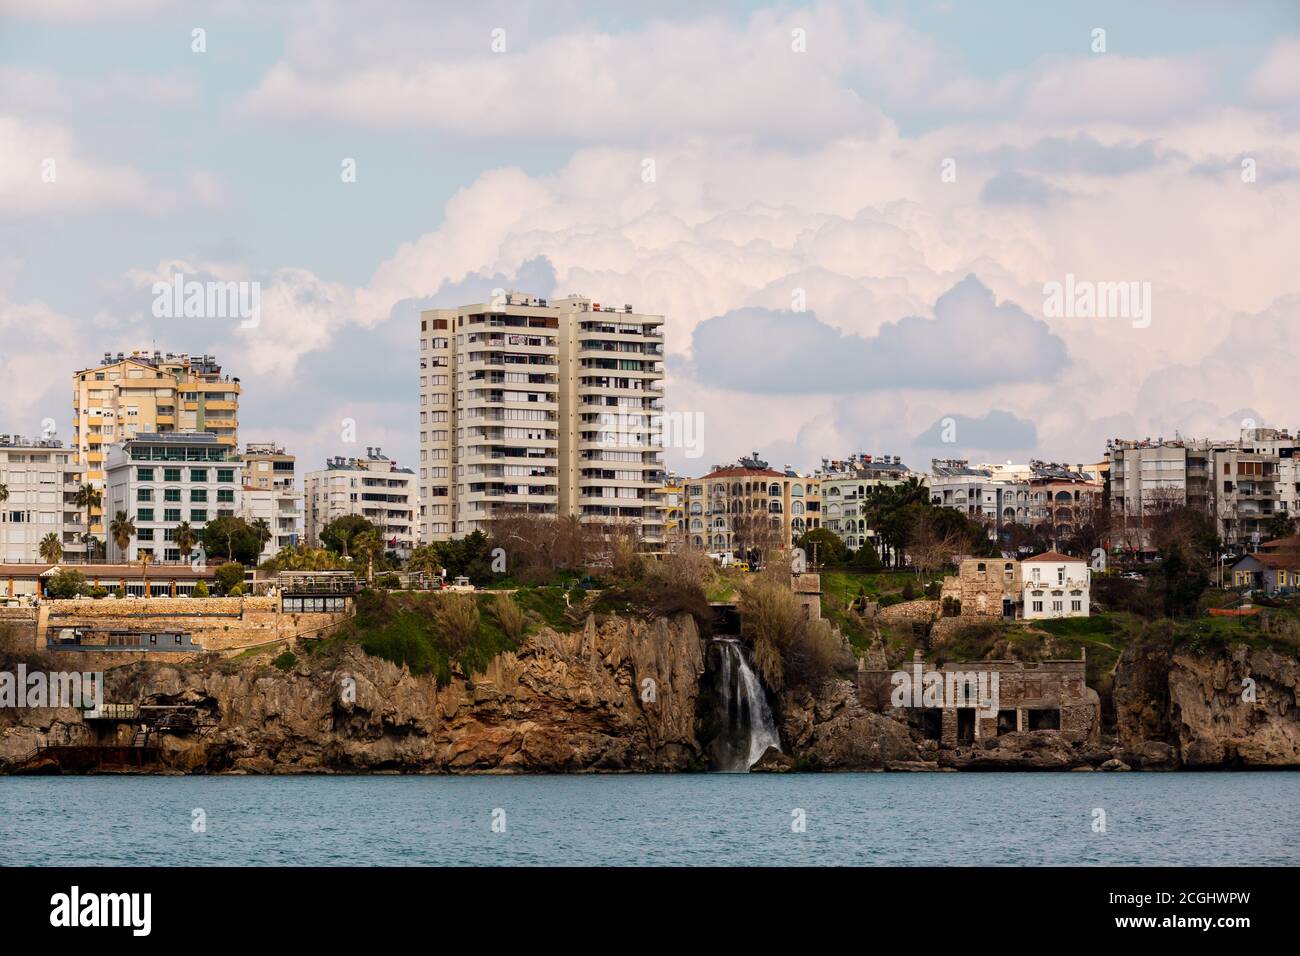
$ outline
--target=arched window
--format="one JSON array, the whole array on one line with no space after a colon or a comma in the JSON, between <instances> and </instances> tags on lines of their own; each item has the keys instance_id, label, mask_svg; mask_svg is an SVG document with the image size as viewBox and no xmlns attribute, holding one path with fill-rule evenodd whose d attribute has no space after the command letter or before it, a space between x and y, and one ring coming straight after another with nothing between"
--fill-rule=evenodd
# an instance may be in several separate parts
<instances>
[{"instance_id":1,"label":"arched window","mask_svg":"<svg viewBox=\"0 0 1300 956\"><path fill-rule=\"evenodd\" d=\"M804 489L802 484L794 483L791 488L791 495L801 497L804 495Z\"/></svg>"},{"instance_id":2,"label":"arched window","mask_svg":"<svg viewBox=\"0 0 1300 956\"><path fill-rule=\"evenodd\" d=\"M800 501L793 501L791 508L791 515L802 515L804 512L804 504Z\"/></svg>"},{"instance_id":3,"label":"arched window","mask_svg":"<svg viewBox=\"0 0 1300 956\"><path fill-rule=\"evenodd\" d=\"M781 492L780 485L775 483L770 483L768 490L769 497L781 497Z\"/></svg>"}]
</instances>

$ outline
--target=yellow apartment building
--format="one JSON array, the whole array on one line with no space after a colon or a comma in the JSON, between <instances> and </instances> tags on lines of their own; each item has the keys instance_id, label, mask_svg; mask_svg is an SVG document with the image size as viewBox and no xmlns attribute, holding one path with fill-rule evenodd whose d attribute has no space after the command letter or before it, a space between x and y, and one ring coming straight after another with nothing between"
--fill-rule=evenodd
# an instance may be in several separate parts
<instances>
[{"instance_id":1,"label":"yellow apartment building","mask_svg":"<svg viewBox=\"0 0 1300 956\"><path fill-rule=\"evenodd\" d=\"M101 364L73 373L72 447L82 468L84 480L102 490L105 484L105 460L108 447L141 434L179 432L208 432L232 453L237 451L240 380L224 374L213 356L137 351L129 353L105 353ZM102 507L92 510L90 532L103 537Z\"/></svg>"}]
</instances>

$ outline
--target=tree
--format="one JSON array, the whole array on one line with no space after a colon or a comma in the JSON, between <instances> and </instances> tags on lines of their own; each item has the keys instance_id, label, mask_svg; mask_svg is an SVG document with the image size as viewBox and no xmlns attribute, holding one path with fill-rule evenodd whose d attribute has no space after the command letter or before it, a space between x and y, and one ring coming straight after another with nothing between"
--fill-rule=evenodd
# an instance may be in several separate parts
<instances>
[{"instance_id":1,"label":"tree","mask_svg":"<svg viewBox=\"0 0 1300 956\"><path fill-rule=\"evenodd\" d=\"M85 510L86 516L86 535L88 539L94 539L90 532L92 509L100 507L102 503L102 492L89 483L82 483L75 494L74 502L77 507ZM88 548L88 557L90 552Z\"/></svg>"},{"instance_id":2,"label":"tree","mask_svg":"<svg viewBox=\"0 0 1300 956\"><path fill-rule=\"evenodd\" d=\"M52 564L58 563L63 558L63 547L56 533L50 531L41 541L39 547L39 553L43 561Z\"/></svg>"},{"instance_id":3,"label":"tree","mask_svg":"<svg viewBox=\"0 0 1300 956\"><path fill-rule=\"evenodd\" d=\"M43 586L45 596L55 599L68 599L76 597L86 591L86 580L82 572L69 568L63 568L46 580Z\"/></svg>"},{"instance_id":4,"label":"tree","mask_svg":"<svg viewBox=\"0 0 1300 956\"><path fill-rule=\"evenodd\" d=\"M425 574L432 578L439 575L443 566L439 552L433 545L423 544L413 549L406 568L411 572Z\"/></svg>"},{"instance_id":5,"label":"tree","mask_svg":"<svg viewBox=\"0 0 1300 956\"><path fill-rule=\"evenodd\" d=\"M136 535L136 529L133 521L127 512L119 510L110 524L109 532L119 550L125 552L129 546L131 538Z\"/></svg>"},{"instance_id":6,"label":"tree","mask_svg":"<svg viewBox=\"0 0 1300 956\"><path fill-rule=\"evenodd\" d=\"M257 538L259 549L259 555L273 536L273 534L266 519L258 517L249 525Z\"/></svg>"},{"instance_id":7,"label":"tree","mask_svg":"<svg viewBox=\"0 0 1300 956\"><path fill-rule=\"evenodd\" d=\"M9 498L9 492L6 484L0 483L0 503L6 502Z\"/></svg>"},{"instance_id":8,"label":"tree","mask_svg":"<svg viewBox=\"0 0 1300 956\"><path fill-rule=\"evenodd\" d=\"M1270 520L1267 525L1267 534L1270 539L1276 539L1288 537L1295 533L1296 525L1296 519L1285 512L1277 512Z\"/></svg>"},{"instance_id":9,"label":"tree","mask_svg":"<svg viewBox=\"0 0 1300 956\"><path fill-rule=\"evenodd\" d=\"M374 564L375 558L383 549L383 541L375 529L363 531L355 536L352 541L352 547L357 557L367 561L367 582L374 582Z\"/></svg>"},{"instance_id":10,"label":"tree","mask_svg":"<svg viewBox=\"0 0 1300 956\"><path fill-rule=\"evenodd\" d=\"M300 544L295 546L287 546L259 565L262 570L271 571L309 571L346 570L350 564L329 550L311 547L305 544Z\"/></svg>"},{"instance_id":11,"label":"tree","mask_svg":"<svg viewBox=\"0 0 1300 956\"><path fill-rule=\"evenodd\" d=\"M844 564L847 558L848 550L838 535L826 528L815 528L806 532L795 541L795 546L802 549L811 569L814 560L820 565L837 566Z\"/></svg>"},{"instance_id":12,"label":"tree","mask_svg":"<svg viewBox=\"0 0 1300 956\"><path fill-rule=\"evenodd\" d=\"M174 540L178 550L184 560L188 562L190 556L198 540L197 534L188 522L182 522L175 528Z\"/></svg>"},{"instance_id":13,"label":"tree","mask_svg":"<svg viewBox=\"0 0 1300 956\"><path fill-rule=\"evenodd\" d=\"M320 533L320 543L330 550L347 557L351 556L352 545L358 535L367 532L377 533L376 526L361 515L343 515L329 522Z\"/></svg>"},{"instance_id":14,"label":"tree","mask_svg":"<svg viewBox=\"0 0 1300 956\"><path fill-rule=\"evenodd\" d=\"M225 554L227 560L248 564L256 562L261 550L256 533L243 518L232 516L223 516L208 522L201 532L201 540L209 555Z\"/></svg>"},{"instance_id":15,"label":"tree","mask_svg":"<svg viewBox=\"0 0 1300 956\"><path fill-rule=\"evenodd\" d=\"M1191 559L1183 544L1174 542L1161 550L1161 560L1155 573L1151 577L1149 586L1160 599L1166 617L1193 616L1198 610L1200 597L1209 586L1210 581L1203 564L1199 560Z\"/></svg>"},{"instance_id":16,"label":"tree","mask_svg":"<svg viewBox=\"0 0 1300 956\"><path fill-rule=\"evenodd\" d=\"M215 572L215 584L220 594L230 595L238 588L242 590L245 574L244 566L237 562L230 562L220 565Z\"/></svg>"}]
</instances>

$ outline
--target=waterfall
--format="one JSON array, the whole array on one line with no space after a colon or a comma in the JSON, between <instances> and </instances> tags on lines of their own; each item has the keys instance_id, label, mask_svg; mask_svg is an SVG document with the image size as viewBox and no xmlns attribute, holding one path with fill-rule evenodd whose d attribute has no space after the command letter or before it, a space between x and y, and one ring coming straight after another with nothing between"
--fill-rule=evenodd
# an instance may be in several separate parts
<instances>
[{"instance_id":1,"label":"waterfall","mask_svg":"<svg viewBox=\"0 0 1300 956\"><path fill-rule=\"evenodd\" d=\"M729 772L746 772L771 746L780 749L780 740L762 683L749 664L740 641L735 638L725 637L713 640L720 658L716 674L716 686L719 705L719 732L712 745L714 769Z\"/></svg>"}]
</instances>

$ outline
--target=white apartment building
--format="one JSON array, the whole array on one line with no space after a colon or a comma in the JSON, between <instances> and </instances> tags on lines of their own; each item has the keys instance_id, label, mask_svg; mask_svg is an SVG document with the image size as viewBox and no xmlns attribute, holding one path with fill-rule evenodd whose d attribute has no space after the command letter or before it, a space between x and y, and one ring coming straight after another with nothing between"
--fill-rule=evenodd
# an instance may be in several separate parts
<instances>
[{"instance_id":1,"label":"white apartment building","mask_svg":"<svg viewBox=\"0 0 1300 956\"><path fill-rule=\"evenodd\" d=\"M86 547L81 537L86 529L84 512L79 510L75 503L81 469L77 463L75 449L65 449L60 441L53 439L30 440L16 435L0 435L0 484L8 493L0 505L0 562L21 563L42 561L39 551L41 541L50 533L57 535L66 557L84 556Z\"/></svg>"},{"instance_id":2,"label":"white apartment building","mask_svg":"<svg viewBox=\"0 0 1300 956\"><path fill-rule=\"evenodd\" d=\"M283 548L296 546L302 538L304 526L303 492L296 488L295 475L296 458L275 443L250 443L245 446L241 516L248 522L264 521L271 534L264 547L259 560L270 559Z\"/></svg>"},{"instance_id":3,"label":"white apartment building","mask_svg":"<svg viewBox=\"0 0 1300 956\"><path fill-rule=\"evenodd\" d=\"M327 461L325 469L306 473L305 478L305 528L308 542L320 546L320 534L331 521L347 515L358 515L370 521L384 539L385 548L406 559L416 543L416 515L417 487L413 470L399 467L377 447L367 447L365 458L346 458L337 456Z\"/></svg>"},{"instance_id":4,"label":"white apartment building","mask_svg":"<svg viewBox=\"0 0 1300 956\"><path fill-rule=\"evenodd\" d=\"M817 473L820 479L822 526L836 533L849 549L856 550L870 542L876 534L867 521L865 502L872 488L880 486L893 486L901 484L913 474L898 456L874 456L863 453L841 460L823 459L821 468Z\"/></svg>"},{"instance_id":5,"label":"white apartment building","mask_svg":"<svg viewBox=\"0 0 1300 956\"><path fill-rule=\"evenodd\" d=\"M1029 481L994 475L991 470L980 467L971 467L967 461L958 459L933 459L932 474L927 480L933 504L958 510L995 528L1014 523L1029 524L1032 513L1033 493Z\"/></svg>"},{"instance_id":6,"label":"white apartment building","mask_svg":"<svg viewBox=\"0 0 1300 956\"><path fill-rule=\"evenodd\" d=\"M423 312L421 316L420 385L419 537L425 541L444 540L487 529L496 510L516 510L596 521L634 524L647 543L664 542L662 503L656 491L662 483L663 317L634 313L630 304L618 309L575 296L553 301L508 291L491 302Z\"/></svg>"},{"instance_id":7,"label":"white apartment building","mask_svg":"<svg viewBox=\"0 0 1300 956\"><path fill-rule=\"evenodd\" d=\"M1021 562L1021 583L1023 590L1022 615L1027 619L1074 617L1087 617L1090 612L1090 570L1086 560L1052 552L1046 552Z\"/></svg>"},{"instance_id":8,"label":"white apartment building","mask_svg":"<svg viewBox=\"0 0 1300 956\"><path fill-rule=\"evenodd\" d=\"M1107 443L1109 466L1109 497L1117 546L1133 550L1149 547L1149 519L1158 512L1185 506L1202 510L1214 517L1221 540L1232 548L1249 548L1270 537L1268 529L1275 515L1300 516L1300 482L1296 457L1300 438L1287 431L1269 428L1244 428L1236 440L1215 441L1196 439L1112 440Z\"/></svg>"},{"instance_id":9,"label":"white apartment building","mask_svg":"<svg viewBox=\"0 0 1300 956\"><path fill-rule=\"evenodd\" d=\"M185 560L175 542L175 529L184 521L197 533L213 518L238 516L242 507L242 460L212 433L168 433L141 434L109 449L105 463L106 483L103 506L107 552L110 562L135 562L147 551L156 563L173 563ZM110 526L118 512L125 512L132 520L136 530L124 550L115 540Z\"/></svg>"}]
</instances>

